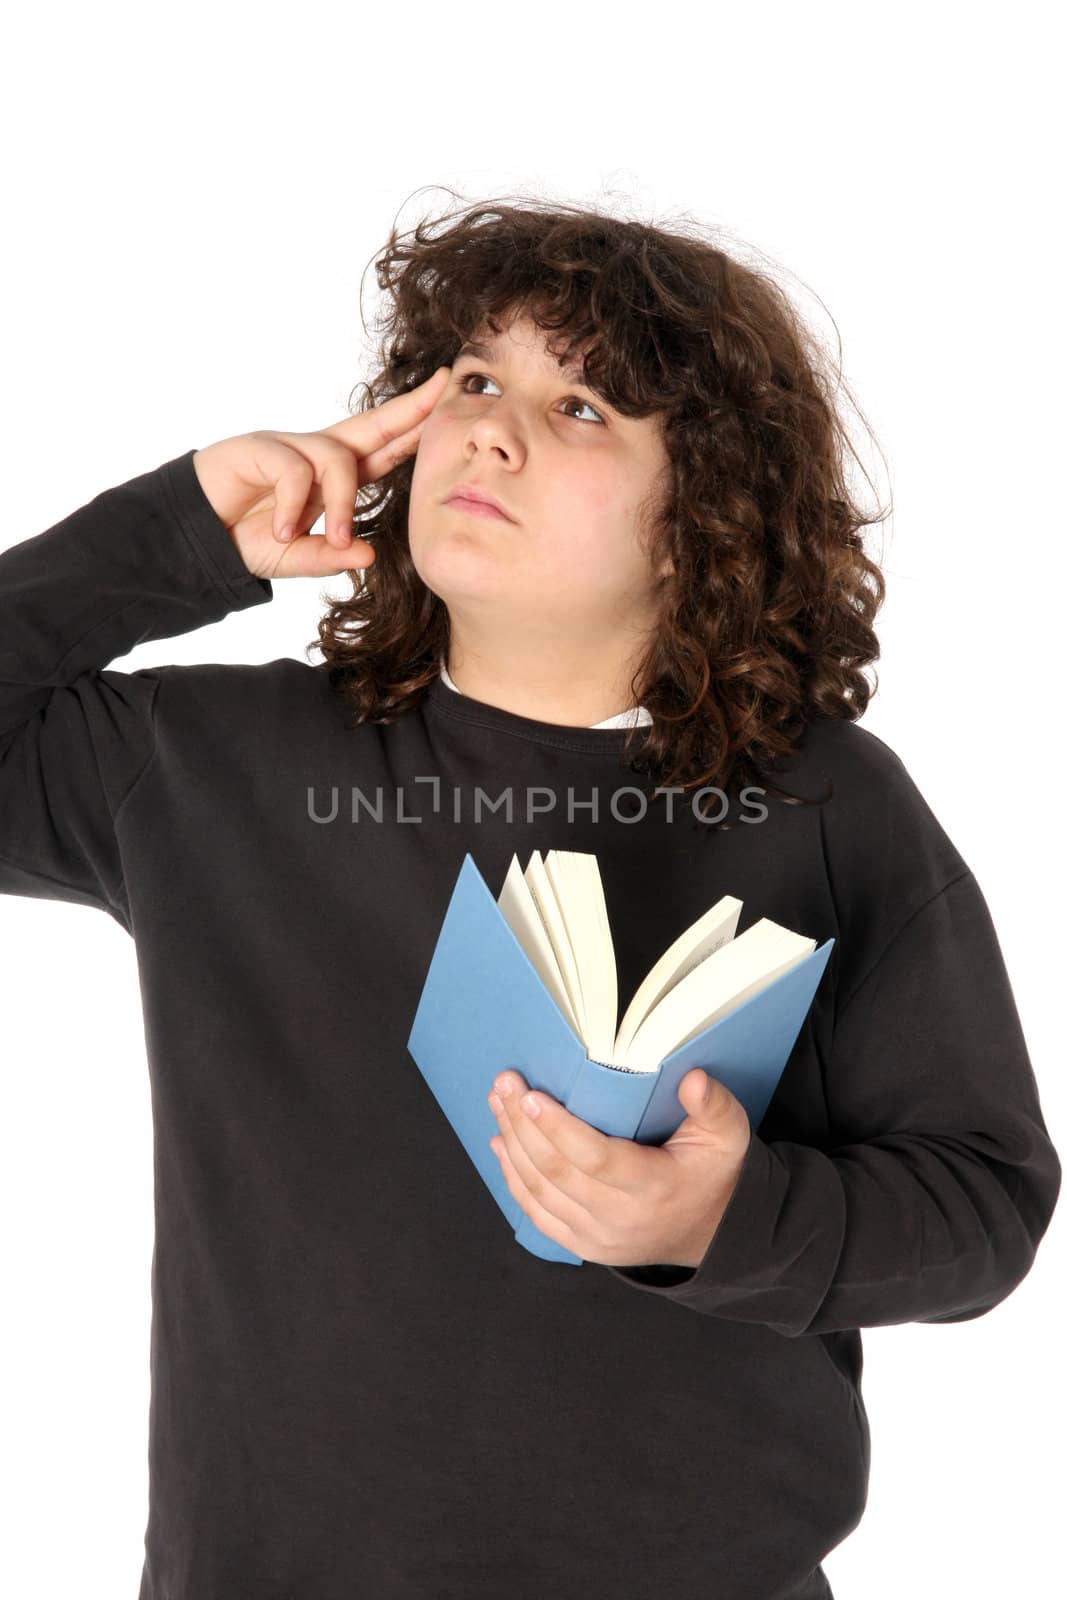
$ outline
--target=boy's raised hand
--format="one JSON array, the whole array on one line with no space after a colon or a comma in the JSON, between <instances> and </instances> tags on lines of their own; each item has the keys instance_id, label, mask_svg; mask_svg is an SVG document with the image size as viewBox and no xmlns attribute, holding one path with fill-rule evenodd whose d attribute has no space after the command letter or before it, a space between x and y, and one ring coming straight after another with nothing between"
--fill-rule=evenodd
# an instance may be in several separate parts
<instances>
[{"instance_id":1,"label":"boy's raised hand","mask_svg":"<svg viewBox=\"0 0 1067 1600\"><path fill-rule=\"evenodd\" d=\"M350 569L371 567L376 556L371 544L351 536L357 489L382 477L417 449L423 423L441 396L450 368L443 366L413 390L397 395L367 412L345 418L318 431L302 433L259 431L228 438L194 452L193 466L205 495L229 532L250 573L259 578L331 576ZM307 531L325 511L325 535L313 536ZM287 527L293 530L288 541L281 536Z\"/></svg>"}]
</instances>

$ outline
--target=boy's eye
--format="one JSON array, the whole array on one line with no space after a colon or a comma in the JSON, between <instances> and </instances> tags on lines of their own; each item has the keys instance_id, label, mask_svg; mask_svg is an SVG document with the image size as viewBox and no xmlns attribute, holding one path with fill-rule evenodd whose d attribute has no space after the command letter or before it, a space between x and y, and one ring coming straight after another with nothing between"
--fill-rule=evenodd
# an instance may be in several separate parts
<instances>
[{"instance_id":1,"label":"boy's eye","mask_svg":"<svg viewBox=\"0 0 1067 1600\"><path fill-rule=\"evenodd\" d=\"M479 392L470 390L467 386L473 381L483 380L491 383L495 381L486 374L478 372L471 372L459 378L458 386L461 391L467 393ZM568 396L562 404L567 405L574 404L589 411L599 424L604 425L604 420L596 410L587 402L576 396ZM586 419L575 418L573 419L589 425Z\"/></svg>"}]
</instances>

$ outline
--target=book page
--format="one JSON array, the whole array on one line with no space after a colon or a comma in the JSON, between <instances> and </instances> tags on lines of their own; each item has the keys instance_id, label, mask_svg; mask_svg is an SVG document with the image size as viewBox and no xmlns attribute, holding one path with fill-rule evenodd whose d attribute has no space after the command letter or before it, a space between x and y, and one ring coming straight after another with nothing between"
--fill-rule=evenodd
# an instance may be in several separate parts
<instances>
[{"instance_id":1,"label":"book page","mask_svg":"<svg viewBox=\"0 0 1067 1600\"><path fill-rule=\"evenodd\" d=\"M741 900L729 895L722 897L676 939L656 962L635 993L620 1025L613 1053L618 1059L624 1056L638 1028L659 1002L698 965L732 939L743 907Z\"/></svg>"},{"instance_id":2,"label":"book page","mask_svg":"<svg viewBox=\"0 0 1067 1600\"><path fill-rule=\"evenodd\" d=\"M565 919L554 889L539 852L534 851L526 868L525 879L543 924L559 969L572 1013L576 1020L576 1031L588 1049L587 1022L579 973Z\"/></svg>"},{"instance_id":3,"label":"book page","mask_svg":"<svg viewBox=\"0 0 1067 1600\"><path fill-rule=\"evenodd\" d=\"M502 914L561 1012L577 1036L582 1037L581 1030L550 939L539 910L519 863L518 857L513 855L503 887L497 901Z\"/></svg>"},{"instance_id":4,"label":"book page","mask_svg":"<svg viewBox=\"0 0 1067 1600\"><path fill-rule=\"evenodd\" d=\"M666 996L637 1031L625 1056L626 1063L640 1070L651 1070L676 1049L800 961L815 948L815 942L764 918L704 961Z\"/></svg>"},{"instance_id":5,"label":"book page","mask_svg":"<svg viewBox=\"0 0 1067 1600\"><path fill-rule=\"evenodd\" d=\"M598 1060L613 1052L618 1008L617 967L599 865L595 854L552 850L547 854L546 867L569 934L581 991L584 1023L583 1034L589 1054Z\"/></svg>"}]
</instances>

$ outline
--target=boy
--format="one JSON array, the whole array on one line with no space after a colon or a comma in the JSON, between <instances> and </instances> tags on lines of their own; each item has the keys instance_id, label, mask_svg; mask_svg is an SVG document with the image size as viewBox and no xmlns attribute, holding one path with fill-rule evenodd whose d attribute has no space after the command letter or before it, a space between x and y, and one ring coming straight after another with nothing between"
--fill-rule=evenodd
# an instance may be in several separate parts
<instances>
[{"instance_id":1,"label":"boy","mask_svg":"<svg viewBox=\"0 0 1067 1600\"><path fill-rule=\"evenodd\" d=\"M99 906L137 940L156 1136L149 1518L140 1600L332 1600L339 1596L807 1600L830 1594L820 1560L858 1524L866 1501L870 1438L860 1392L862 1326L967 1320L1001 1302L1029 1271L1061 1183L995 934L978 885L895 755L841 710L808 713L753 825L732 811L735 771L714 758L746 749L740 694L766 709L816 681L772 646L773 560L750 578L779 529L746 538L681 511L677 483L700 427L724 441L742 413L720 340L722 408L697 420L661 406L627 393L619 372L568 368L527 304L480 323L437 364L424 319L423 378L411 385L395 347L389 400L314 434L246 434L166 461L0 556L4 649L0 775L0 890ZM708 1072L683 1081L684 1124L660 1151L606 1138L541 1094L537 1120L519 1107L524 1077L501 1062L498 1157L535 1223L584 1256L577 1270L519 1249L404 1046L458 865L469 849L495 894L513 856L555 848L596 852L613 918L623 1004L658 952L724 892L744 900L742 928L764 915L838 948L759 1130ZM107 670L110 659L272 598L272 578L345 571L359 580L321 628L328 672L295 661ZM710 826L682 783L634 817L612 800L634 780L622 762L640 733L645 757L672 727L681 737L659 751L724 783L729 826ZM368 543L350 536L356 494L397 484ZM639 259L605 223L602 272ZM540 247L567 222L530 212L522 219ZM791 637L833 617L812 592ZM810 650L858 658L827 625ZM522 261L514 230L481 244ZM740 626L751 596L762 628Z\"/></svg>"}]
</instances>

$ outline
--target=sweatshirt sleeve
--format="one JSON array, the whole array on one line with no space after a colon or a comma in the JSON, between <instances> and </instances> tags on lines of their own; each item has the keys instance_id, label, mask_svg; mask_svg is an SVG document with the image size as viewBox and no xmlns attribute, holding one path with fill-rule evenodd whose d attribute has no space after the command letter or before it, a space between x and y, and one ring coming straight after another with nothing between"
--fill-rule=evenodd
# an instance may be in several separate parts
<instances>
[{"instance_id":1,"label":"sweatshirt sleeve","mask_svg":"<svg viewBox=\"0 0 1067 1600\"><path fill-rule=\"evenodd\" d=\"M128 673L105 669L144 641L180 635L272 598L272 583L252 576L198 481L190 451L99 495L47 530L0 552L0 893L81 903L105 910L130 932L116 817L155 752L153 710L162 667Z\"/></svg>"},{"instance_id":2,"label":"sweatshirt sleeve","mask_svg":"<svg viewBox=\"0 0 1067 1600\"><path fill-rule=\"evenodd\" d=\"M698 1313L768 1326L787 1337L909 1322L944 1323L976 1319L1005 1299L1029 1272L1060 1193L1061 1166L1043 1120L1038 1092L998 939L983 895L970 870L964 870L907 918L836 1017L826 1081L835 1138L827 1150L785 1140L765 1141L755 1134L721 1223L698 1268L662 1266L607 1268L634 1287L669 1298Z\"/></svg>"}]
</instances>

